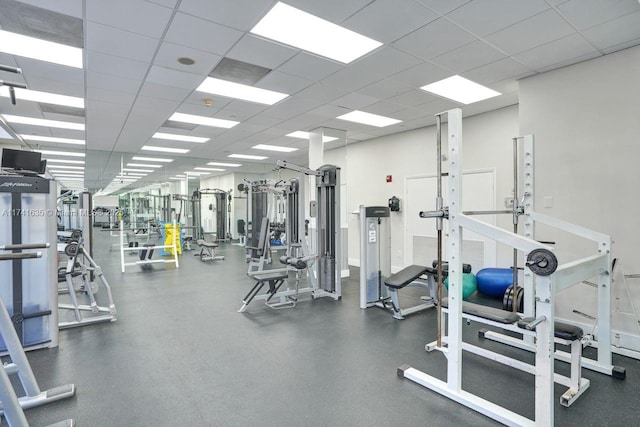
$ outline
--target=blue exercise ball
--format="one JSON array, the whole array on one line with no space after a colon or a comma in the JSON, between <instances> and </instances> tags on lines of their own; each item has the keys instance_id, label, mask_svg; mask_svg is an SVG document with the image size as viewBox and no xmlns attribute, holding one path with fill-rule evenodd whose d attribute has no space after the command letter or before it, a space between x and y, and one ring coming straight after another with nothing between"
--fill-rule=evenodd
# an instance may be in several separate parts
<instances>
[{"instance_id":1,"label":"blue exercise ball","mask_svg":"<svg viewBox=\"0 0 640 427\"><path fill-rule=\"evenodd\" d=\"M510 268L486 268L476 272L477 286L478 292L488 296L499 298L503 298L505 292L508 287L513 284L513 270Z\"/></svg>"},{"instance_id":2,"label":"blue exercise ball","mask_svg":"<svg viewBox=\"0 0 640 427\"><path fill-rule=\"evenodd\" d=\"M476 276L472 273L463 273L463 299L467 298L477 291L477 283ZM443 283L448 291L448 276Z\"/></svg>"}]
</instances>

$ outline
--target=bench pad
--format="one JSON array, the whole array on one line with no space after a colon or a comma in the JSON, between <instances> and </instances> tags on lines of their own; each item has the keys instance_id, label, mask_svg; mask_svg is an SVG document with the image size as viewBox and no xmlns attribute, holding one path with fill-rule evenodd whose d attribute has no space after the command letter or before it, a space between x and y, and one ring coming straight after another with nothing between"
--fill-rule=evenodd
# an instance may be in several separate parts
<instances>
[{"instance_id":1,"label":"bench pad","mask_svg":"<svg viewBox=\"0 0 640 427\"><path fill-rule=\"evenodd\" d=\"M288 271L280 272L272 272L266 271L259 273L251 275L256 281L261 282L269 281L274 280L282 280L288 278Z\"/></svg>"},{"instance_id":2,"label":"bench pad","mask_svg":"<svg viewBox=\"0 0 640 427\"><path fill-rule=\"evenodd\" d=\"M411 265L407 267L392 275L385 280L385 285L391 288L397 289L402 288L406 286L424 274L435 274L435 270L431 268L423 266L417 265Z\"/></svg>"},{"instance_id":3,"label":"bench pad","mask_svg":"<svg viewBox=\"0 0 640 427\"><path fill-rule=\"evenodd\" d=\"M500 309L463 301L462 309L464 313L477 316L483 318L500 323L507 324L512 324L517 322L520 318L518 315L512 312ZM448 298L442 298L442 306L448 309Z\"/></svg>"},{"instance_id":4,"label":"bench pad","mask_svg":"<svg viewBox=\"0 0 640 427\"><path fill-rule=\"evenodd\" d=\"M207 241L200 239L196 241L199 246L204 246L210 248L214 248L218 247L218 244L209 242L205 242Z\"/></svg>"},{"instance_id":5,"label":"bench pad","mask_svg":"<svg viewBox=\"0 0 640 427\"><path fill-rule=\"evenodd\" d=\"M584 334L581 328L573 325L558 321L554 322L554 333L555 337L569 341L580 340ZM531 323L535 318L530 317L528 318L524 318L518 321L518 327L525 329L527 324Z\"/></svg>"}]
</instances>

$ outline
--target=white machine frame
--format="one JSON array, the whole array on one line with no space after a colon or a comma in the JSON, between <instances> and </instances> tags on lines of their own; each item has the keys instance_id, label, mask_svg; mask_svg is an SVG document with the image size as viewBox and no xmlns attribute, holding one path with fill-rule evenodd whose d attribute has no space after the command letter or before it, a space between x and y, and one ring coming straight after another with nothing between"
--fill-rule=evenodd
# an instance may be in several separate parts
<instances>
[{"instance_id":1,"label":"white machine frame","mask_svg":"<svg viewBox=\"0 0 640 427\"><path fill-rule=\"evenodd\" d=\"M465 229L472 231L519 250L526 254L537 249L552 251L551 247L533 240L533 219L528 219L524 237L476 220L462 213L462 117L460 109L453 109L441 114L448 114L449 199L447 231L448 235L449 289L448 315L441 323L440 332L443 336L447 330L446 347L440 341L433 349L441 351L447 357L447 380L443 381L409 366L400 367L398 374L506 425L527 426L541 425L550 426L554 424L554 305L556 292L597 275L599 288L609 290L611 282L609 271L611 265L610 237L568 224L565 230L591 236L600 243L596 254L559 266L553 274L547 276L535 275L528 267L525 271L529 300L534 302L535 332L517 331L521 334L535 338L535 366L526 369L535 375L535 421L514 412L462 389L462 351L471 349L462 339L463 312L462 307L462 234ZM533 137L527 137L531 144L525 152L525 165L533 168ZM527 218L552 222L544 216L535 214L531 203ZM531 202L533 195L533 187L531 182L525 189ZM489 324L494 323L477 316L474 321ZM492 359L509 364L506 360ZM602 364L607 362L604 354ZM533 170L524 170L526 175ZM505 328L503 324L493 325ZM475 354L483 355L484 350Z\"/></svg>"},{"instance_id":2,"label":"white machine frame","mask_svg":"<svg viewBox=\"0 0 640 427\"><path fill-rule=\"evenodd\" d=\"M179 263L177 249L177 233L175 218L172 222L174 231L172 234L172 245L141 246L133 247L125 246L124 241L124 233L125 235L124 223L121 219L120 224L119 233L120 235L120 249L121 271L124 274L126 266L140 265L144 265L158 263L174 263L177 269L179 267ZM154 249L171 249L174 256L170 259L142 260L126 263L125 260L125 252L128 251L155 250Z\"/></svg>"}]
</instances>

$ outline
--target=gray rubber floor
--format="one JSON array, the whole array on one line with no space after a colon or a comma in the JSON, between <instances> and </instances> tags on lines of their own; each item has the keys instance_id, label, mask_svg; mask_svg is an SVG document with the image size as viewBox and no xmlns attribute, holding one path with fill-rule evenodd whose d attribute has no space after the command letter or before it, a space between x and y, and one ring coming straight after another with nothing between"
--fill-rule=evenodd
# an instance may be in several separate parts
<instances>
[{"instance_id":1,"label":"gray rubber floor","mask_svg":"<svg viewBox=\"0 0 640 427\"><path fill-rule=\"evenodd\" d=\"M120 273L118 252L110 252L107 233L95 233L94 255L112 286L119 315L117 322L61 331L59 348L30 352L28 356L42 389L70 382L77 384L77 397L26 411L31 424L39 427L71 417L81 426L479 426L496 425L494 421L396 375L397 367L407 364L444 379L446 367L442 353L425 353L424 344L436 338L436 314L433 309L399 321L380 308L358 309L358 269L351 270L351 278L343 282L343 298L339 301L302 297L294 309L275 311L256 300L245 313L236 313L253 282L246 276L243 248L223 244L219 251L227 259L205 264L188 251L181 257L179 269L156 264L150 272L132 266L125 274ZM622 381L585 370L583 375L591 380L591 388L569 409L556 404L556 426L640 426L640 362L614 355L614 363L627 367L627 379ZM463 388L528 417L534 417L534 377L472 355L464 355ZM483 345L531 362L528 354L485 341ZM466 340L478 342L476 325L464 326ZM557 372L567 372L567 366L557 362ZM556 386L556 403L564 389Z\"/></svg>"}]
</instances>

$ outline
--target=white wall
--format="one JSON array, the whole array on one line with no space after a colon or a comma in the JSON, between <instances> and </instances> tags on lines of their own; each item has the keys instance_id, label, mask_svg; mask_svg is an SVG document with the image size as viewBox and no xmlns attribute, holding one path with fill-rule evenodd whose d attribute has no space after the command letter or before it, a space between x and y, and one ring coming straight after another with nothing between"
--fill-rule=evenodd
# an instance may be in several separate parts
<instances>
[{"instance_id":1,"label":"white wall","mask_svg":"<svg viewBox=\"0 0 640 427\"><path fill-rule=\"evenodd\" d=\"M640 273L638 214L640 210L640 199L638 195L640 147L640 46L520 81L520 128L523 133L534 133L536 140L536 201L537 210L612 236L614 240L613 255L619 258L619 267L625 274ZM593 289L582 285L566 291L557 302L558 316L578 321L585 321L571 313L573 309L593 314ZM594 246L569 238L561 233L542 230L536 237L557 240L557 253L561 262L594 253ZM639 334L638 324L632 319L614 314L614 326ZM627 311L629 297L623 292L622 277L615 275L614 293L621 296L621 304ZM640 301L640 293L636 287L631 289L636 306ZM544 197L552 197L552 208L543 208Z\"/></svg>"},{"instance_id":2,"label":"white wall","mask_svg":"<svg viewBox=\"0 0 640 427\"><path fill-rule=\"evenodd\" d=\"M436 143L435 128L433 126L348 145L346 151L346 179L348 183L347 212L355 212L359 205L387 205L388 199L395 195L401 199L401 213L393 212L390 223L391 234L392 268L397 269L405 266L404 255L404 215L418 215L418 212L404 211L405 177L436 174ZM495 168L497 185L496 192L496 207L504 207L504 198L512 195L512 145L511 138L518 135L518 106L507 108L463 119L464 170ZM353 265L359 265L359 232L357 215L349 214L349 262ZM504 267L512 265L507 253L498 257L499 265ZM509 227L511 223L511 216L498 218L498 226ZM325 160L341 159L341 153L325 153ZM423 210L435 210L435 199L432 205L424 206ZM443 152L446 152L446 132L443 131ZM392 183L386 183L386 175L393 175Z\"/></svg>"}]
</instances>

